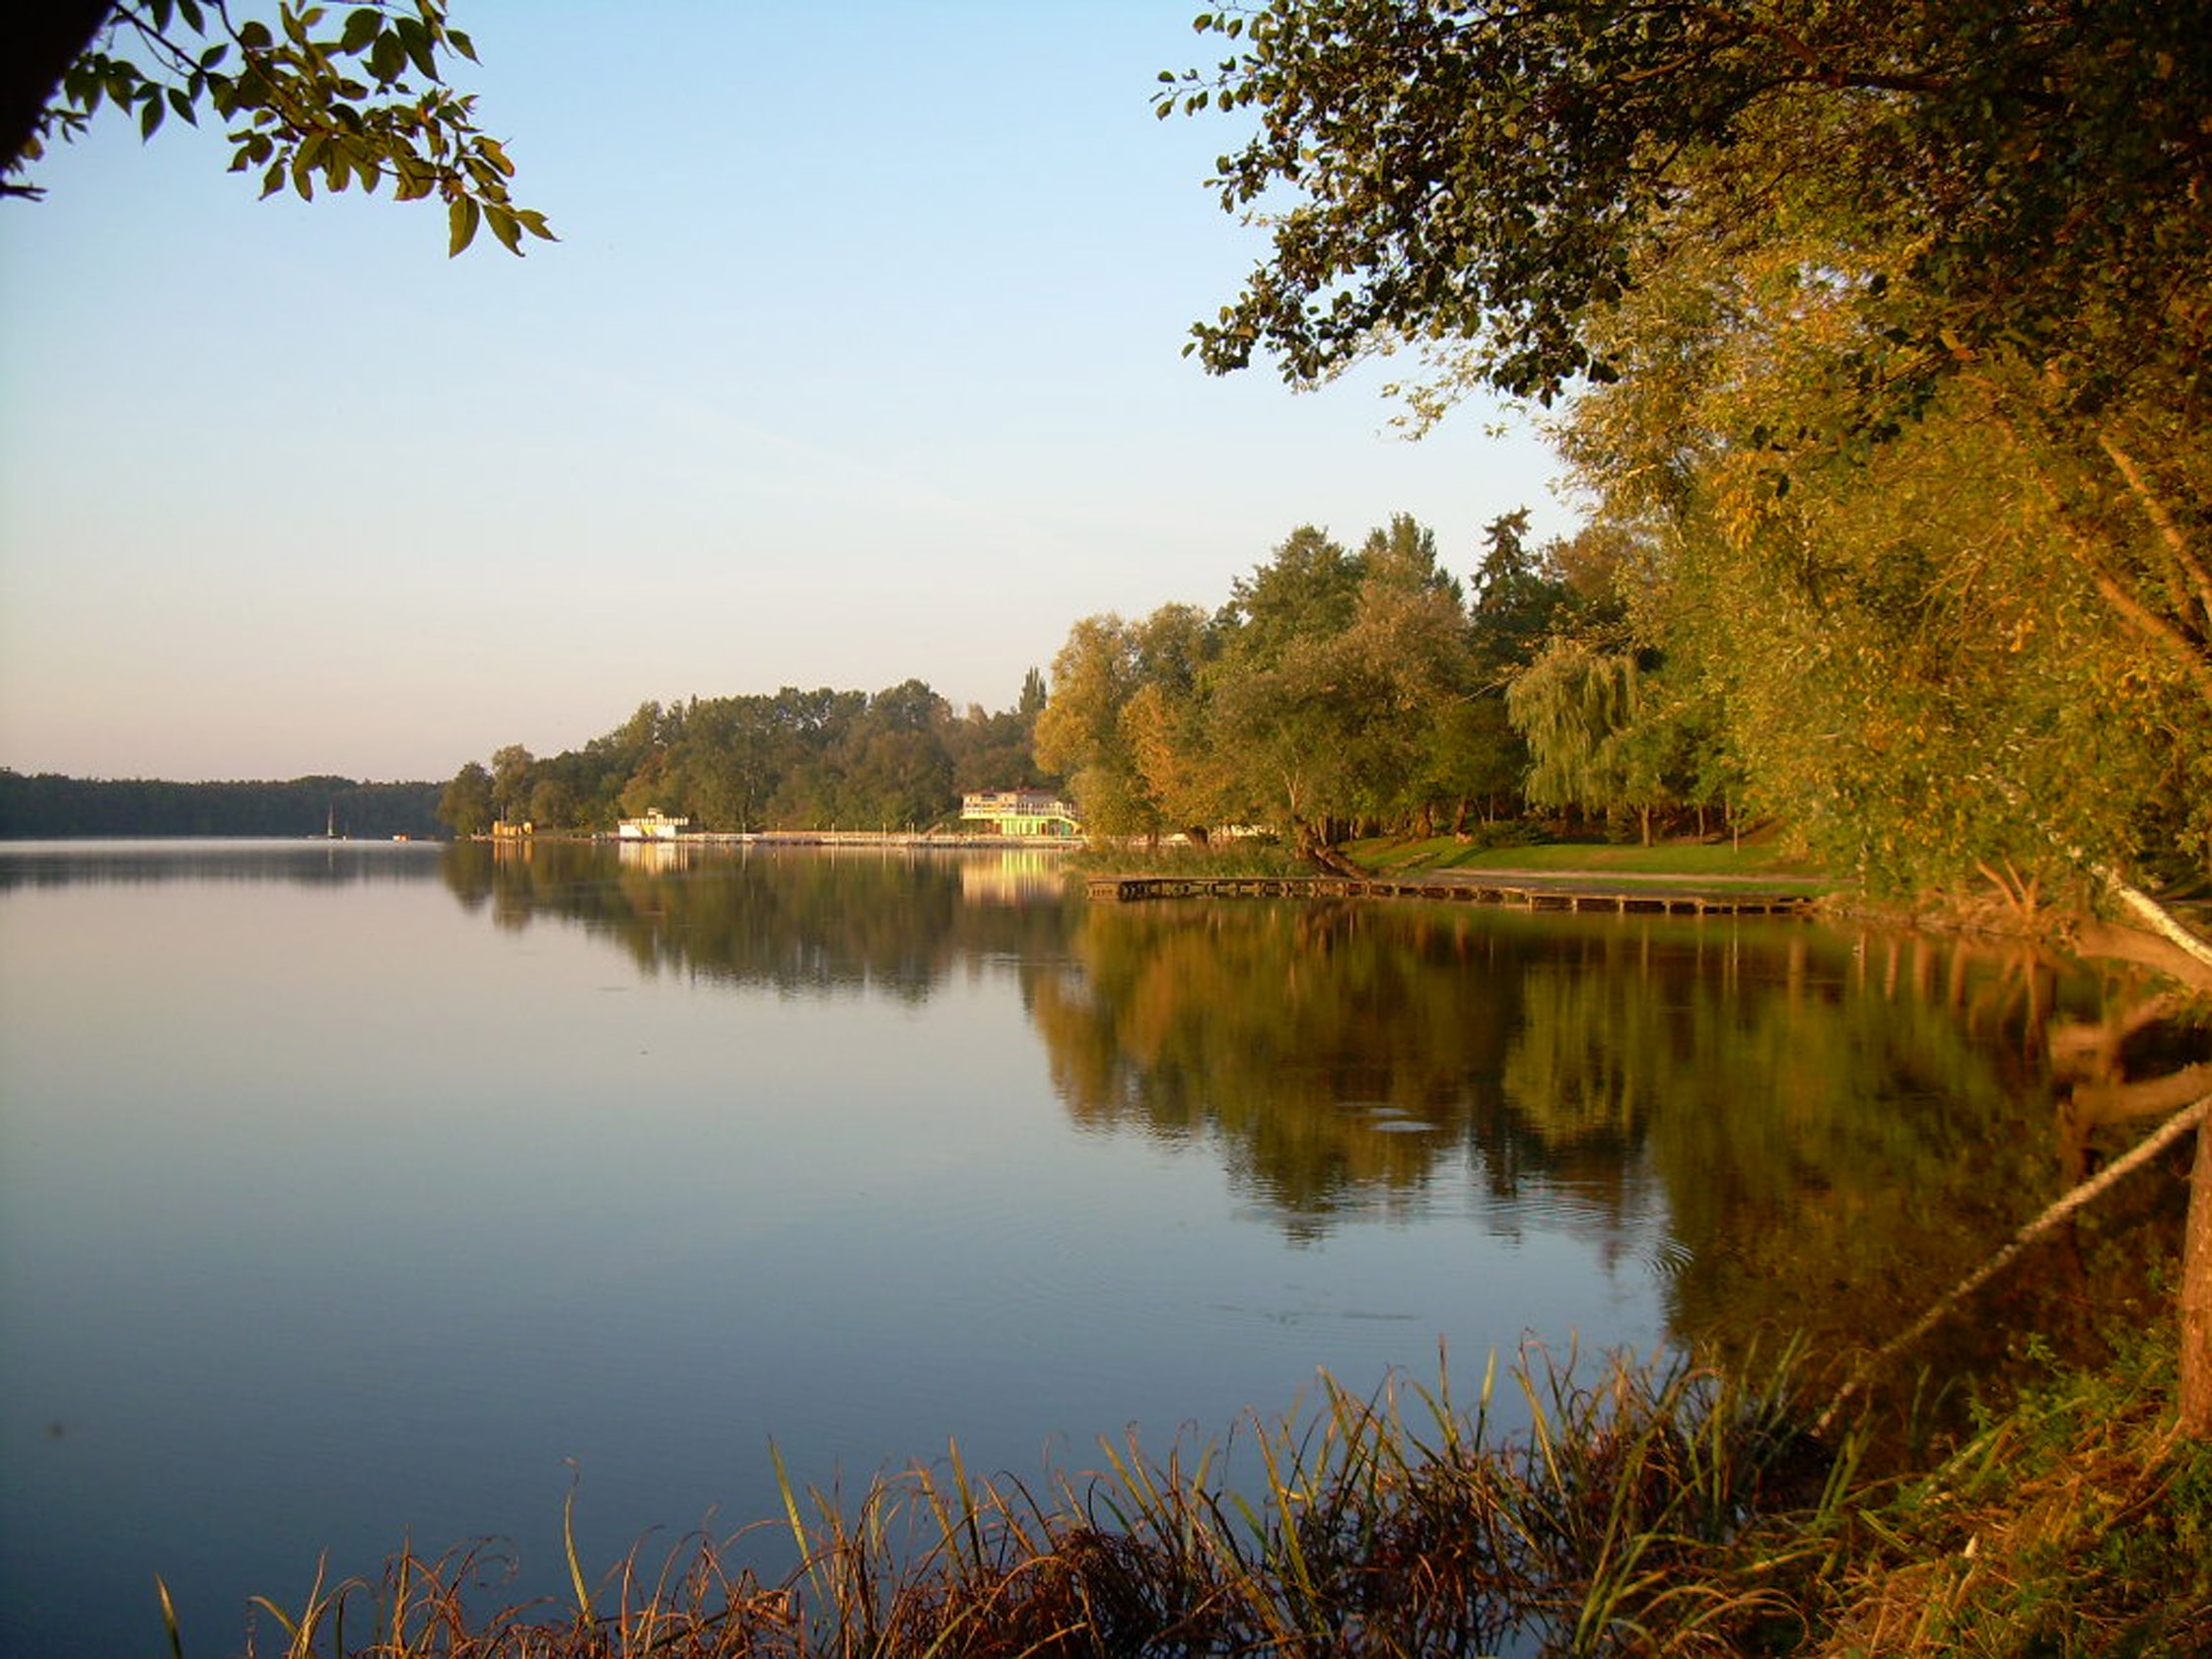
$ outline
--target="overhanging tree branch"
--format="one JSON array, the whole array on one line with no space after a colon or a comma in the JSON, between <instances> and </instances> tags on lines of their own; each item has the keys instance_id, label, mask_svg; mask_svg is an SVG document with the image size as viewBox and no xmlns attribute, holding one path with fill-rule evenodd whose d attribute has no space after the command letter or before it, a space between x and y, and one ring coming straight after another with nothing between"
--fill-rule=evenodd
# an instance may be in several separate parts
<instances>
[{"instance_id":1,"label":"overhanging tree branch","mask_svg":"<svg viewBox=\"0 0 2212 1659\"><path fill-rule=\"evenodd\" d=\"M0 156L11 162L20 156L36 132L41 115L53 99L66 69L89 47L111 13L110 0L42 0L20 9L8 29L9 51L0 55ZM13 194L33 193L21 185L4 185L0 189Z\"/></svg>"}]
</instances>

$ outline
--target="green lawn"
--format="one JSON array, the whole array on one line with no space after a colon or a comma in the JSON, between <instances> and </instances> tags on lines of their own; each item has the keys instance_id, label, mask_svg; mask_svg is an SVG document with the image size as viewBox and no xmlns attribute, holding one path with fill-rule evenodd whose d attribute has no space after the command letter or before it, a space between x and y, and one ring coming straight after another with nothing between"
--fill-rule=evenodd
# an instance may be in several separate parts
<instances>
[{"instance_id":1,"label":"green lawn","mask_svg":"<svg viewBox=\"0 0 2212 1659\"><path fill-rule=\"evenodd\" d=\"M1374 840L1353 843L1346 850L1356 864L1383 873L1432 869L1513 869L1518 870L1753 877L1777 885L1823 890L1833 883L1806 862L1781 855L1769 846L1751 845L1738 849L1727 843L1674 842L1649 847L1593 843L1566 843L1489 848L1466 846L1448 836L1419 841Z\"/></svg>"}]
</instances>

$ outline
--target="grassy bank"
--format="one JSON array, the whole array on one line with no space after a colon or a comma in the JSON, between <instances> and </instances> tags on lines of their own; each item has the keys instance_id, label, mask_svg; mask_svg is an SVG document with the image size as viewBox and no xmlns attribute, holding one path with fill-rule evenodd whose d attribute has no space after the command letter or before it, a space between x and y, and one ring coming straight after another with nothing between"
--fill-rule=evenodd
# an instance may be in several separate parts
<instances>
[{"instance_id":1,"label":"grassy bank","mask_svg":"<svg viewBox=\"0 0 2212 1659\"><path fill-rule=\"evenodd\" d=\"M1357 866L1383 875L1434 870L1509 870L1547 874L1616 874L1639 877L1680 877L1684 882L1753 880L1765 887L1822 891L1833 885L1816 869L1765 847L1684 841L1646 847L1585 842L1536 842L1486 846L1446 836L1419 840L1374 839L1351 842L1340 850ZM1181 845L1100 845L1069 857L1068 867L1086 873L1183 873L1230 876L1310 873L1313 866L1277 841L1231 841L1204 848Z\"/></svg>"},{"instance_id":2,"label":"grassy bank","mask_svg":"<svg viewBox=\"0 0 2212 1659\"><path fill-rule=\"evenodd\" d=\"M1804 861L1786 857L1769 846L1752 845L1737 847L1727 842L1674 841L1649 847L1590 842L1552 842L1490 846L1461 842L1449 836L1417 840L1381 839L1355 842L1345 850L1359 865L1386 873L1429 869L1510 869L1541 872L1582 872L1713 878L1757 879L1763 885L1802 885L1808 890L1824 889L1832 883Z\"/></svg>"},{"instance_id":3,"label":"grassy bank","mask_svg":"<svg viewBox=\"0 0 2212 1659\"><path fill-rule=\"evenodd\" d=\"M1223 876L1311 874L1314 866L1278 842L1257 839L1225 842L1208 848L1183 845L1098 844L1063 858L1065 868L1079 874L1199 874Z\"/></svg>"},{"instance_id":4,"label":"grassy bank","mask_svg":"<svg viewBox=\"0 0 2212 1659\"><path fill-rule=\"evenodd\" d=\"M1271 1654L1293 1659L1493 1653L1986 1656L2184 1654L2212 1643L2212 1450L2170 1438L2171 1341L2133 1336L2099 1373L2057 1373L1997 1411L1934 1469L1875 1480L1859 1468L1856 1429L1826 1445L1808 1435L1799 1365L1751 1383L1692 1367L1559 1364L1540 1353L1486 1377L1464 1403L1442 1385L1369 1400L1335 1393L1307 1418L1244 1429L1265 1483L1248 1494L1223 1490L1210 1452L1182 1445L1159 1457L1110 1443L1097 1469L1026 1483L973 1478L956 1461L877 1482L855 1504L788 1490L785 1518L803 1562L773 1585L727 1565L738 1541L692 1540L660 1558L639 1554L595 1580L571 1556L572 1594L559 1603L477 1611L496 1599L476 1581L489 1554L395 1558L380 1583L339 1585L289 1608L263 1603L263 1653L355 1655L380 1659L643 1659L647 1655L988 1659ZM1502 1437L1491 1426L1508 1393L1532 1430Z\"/></svg>"}]
</instances>

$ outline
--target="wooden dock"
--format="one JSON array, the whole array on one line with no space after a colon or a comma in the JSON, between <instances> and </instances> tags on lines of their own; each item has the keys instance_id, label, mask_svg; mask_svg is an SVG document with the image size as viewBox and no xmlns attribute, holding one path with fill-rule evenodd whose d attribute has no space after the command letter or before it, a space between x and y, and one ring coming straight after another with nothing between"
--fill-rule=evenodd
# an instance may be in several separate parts
<instances>
[{"instance_id":1,"label":"wooden dock","mask_svg":"<svg viewBox=\"0 0 2212 1659\"><path fill-rule=\"evenodd\" d=\"M1316 874L1283 876L1191 876L1106 875L1089 877L1086 890L1091 901L1124 903L1174 898L1417 899L1545 911L1694 915L1800 915L1811 911L1810 897L1767 890L1722 893L1557 886L1504 885L1462 879L1361 877Z\"/></svg>"}]
</instances>

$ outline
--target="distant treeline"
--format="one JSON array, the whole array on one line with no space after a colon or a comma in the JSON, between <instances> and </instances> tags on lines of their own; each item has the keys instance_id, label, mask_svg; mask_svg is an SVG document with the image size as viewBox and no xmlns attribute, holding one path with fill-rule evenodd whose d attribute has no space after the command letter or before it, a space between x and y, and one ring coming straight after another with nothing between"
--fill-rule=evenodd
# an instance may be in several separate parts
<instances>
[{"instance_id":1,"label":"distant treeline","mask_svg":"<svg viewBox=\"0 0 2212 1659\"><path fill-rule=\"evenodd\" d=\"M335 834L381 839L399 835L432 837L442 832L435 814L441 788L438 783L365 783L339 777L314 776L291 780L185 783L151 780L95 780L51 774L25 775L0 767L0 840L87 837L291 837Z\"/></svg>"},{"instance_id":2,"label":"distant treeline","mask_svg":"<svg viewBox=\"0 0 2212 1659\"><path fill-rule=\"evenodd\" d=\"M643 704L623 725L576 749L541 758L517 743L500 748L487 765L471 760L444 789L437 816L459 835L481 834L497 820L531 823L539 831L607 832L623 818L657 808L711 831L852 828L920 829L956 823L965 792L1057 786L1059 779L1040 768L1032 749L1036 723L1048 699L1043 675L1032 667L1013 709L992 714L973 704L963 715L923 681L912 679L874 694L826 688Z\"/></svg>"}]
</instances>

